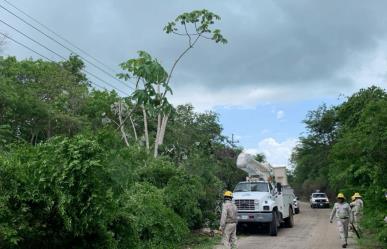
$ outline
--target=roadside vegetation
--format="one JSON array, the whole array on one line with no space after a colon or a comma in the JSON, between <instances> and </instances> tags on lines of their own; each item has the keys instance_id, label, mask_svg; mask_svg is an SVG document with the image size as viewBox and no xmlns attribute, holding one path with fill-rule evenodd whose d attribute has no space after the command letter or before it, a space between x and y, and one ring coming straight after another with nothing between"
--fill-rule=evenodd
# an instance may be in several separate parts
<instances>
[{"instance_id":1,"label":"roadside vegetation","mask_svg":"<svg viewBox=\"0 0 387 249\"><path fill-rule=\"evenodd\" d=\"M212 236L196 234L191 234L189 238L185 240L184 244L182 245L181 249L212 249L217 245L219 245L221 240L221 236L219 235Z\"/></svg>"},{"instance_id":2,"label":"roadside vegetation","mask_svg":"<svg viewBox=\"0 0 387 249\"><path fill-rule=\"evenodd\" d=\"M82 62L75 58L59 63L28 60L19 61L11 57L0 59L1 76L0 81L0 148L0 248L177 248L189 235L189 231L203 227L217 228L222 191L235 185L245 175L235 167L235 160L239 150L222 133L217 114L212 112L196 113L189 104L171 108L170 120L165 135L165 140L156 158L146 147L143 134L139 132L137 138L132 134L132 123L125 123L124 127L129 145L123 139L121 130L117 126L116 103L122 101L133 109L131 116L138 131L144 130L141 107L134 105L129 98L121 98L114 92L90 90L87 85L87 80L80 70ZM155 137L158 127L148 126L149 135ZM69 71L64 65L72 64ZM158 121L156 117L148 121Z\"/></svg>"},{"instance_id":3,"label":"roadside vegetation","mask_svg":"<svg viewBox=\"0 0 387 249\"><path fill-rule=\"evenodd\" d=\"M304 122L308 131L306 135L300 138L300 142L293 152L292 161L294 168L292 183L298 192L306 198L309 194L317 189L329 193L333 202L336 192L343 192L349 201L354 192L360 192L364 199L364 217L362 221L363 235L382 248L387 248L387 225L383 220L387 213L387 202L385 195L387 184L387 153L387 92L383 89L373 86L361 90L349 97L341 105L329 107L323 104L316 110L310 111ZM380 248L374 245L366 248Z\"/></svg>"},{"instance_id":4,"label":"roadside vegetation","mask_svg":"<svg viewBox=\"0 0 387 249\"><path fill-rule=\"evenodd\" d=\"M217 43L227 43L219 31L210 27L221 18L205 9L182 14L164 28L166 33L187 37L187 47L176 60L172 69L167 72L158 61L145 51L140 51L139 56L121 64L123 71L119 76L133 86L134 90L123 96L114 91L97 90L90 87L92 83L84 72L84 63L75 54L65 61L57 62L29 59L20 61L13 57L0 57L0 248L29 248L33 249L56 248L134 248L180 248L195 242L209 246L213 240L191 235L191 231L204 227L217 228L223 189L233 187L245 175L235 167L235 159L240 150L224 136L216 113L211 112L197 113L191 105L172 106L168 101L168 97L173 92L169 84L176 66L182 57L203 37ZM185 33L185 27L189 27L191 32Z\"/></svg>"},{"instance_id":5,"label":"roadside vegetation","mask_svg":"<svg viewBox=\"0 0 387 249\"><path fill-rule=\"evenodd\" d=\"M76 55L72 55L66 60L58 62L28 59L19 61L14 57L0 57L0 248L9 249L23 248L34 249L64 248L132 249L209 248L220 238L200 236L192 232L204 227L217 228L223 190L233 188L246 174L235 167L235 160L241 149L223 135L217 114L213 112L197 113L191 104L174 106L168 101L173 92L172 85L174 72L183 59L196 47L199 40L221 44L228 43L219 30L213 27L221 18L206 9L181 14L164 27L164 33L185 38L186 46L172 63L172 68L166 70L159 60L145 51L139 51L137 56L120 64L122 72L116 76L133 88L127 94L92 88L93 84L85 72L84 62ZM377 242L381 248L387 248L387 225L383 221L387 208L387 202L384 196L387 186L387 92L374 86L353 94L341 105L329 107L324 105L309 113L305 121L308 133L302 137L292 156L292 162L295 167L290 179L297 192L306 197L317 188L332 196L342 190L348 198L355 192L361 192L365 201L363 232L370 240L363 240L367 244ZM264 160L263 155L258 155L257 160Z\"/></svg>"}]
</instances>

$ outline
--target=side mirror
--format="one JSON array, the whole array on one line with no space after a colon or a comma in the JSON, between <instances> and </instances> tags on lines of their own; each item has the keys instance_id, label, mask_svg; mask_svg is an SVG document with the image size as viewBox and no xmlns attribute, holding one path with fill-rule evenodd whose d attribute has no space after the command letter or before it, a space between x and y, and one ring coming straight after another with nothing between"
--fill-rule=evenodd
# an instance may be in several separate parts
<instances>
[{"instance_id":1,"label":"side mirror","mask_svg":"<svg viewBox=\"0 0 387 249\"><path fill-rule=\"evenodd\" d=\"M299 199L299 197L296 197L297 202Z\"/></svg>"},{"instance_id":2,"label":"side mirror","mask_svg":"<svg viewBox=\"0 0 387 249\"><path fill-rule=\"evenodd\" d=\"M277 186L277 190L280 194L282 191L282 187L281 183L277 183L276 188Z\"/></svg>"}]
</instances>

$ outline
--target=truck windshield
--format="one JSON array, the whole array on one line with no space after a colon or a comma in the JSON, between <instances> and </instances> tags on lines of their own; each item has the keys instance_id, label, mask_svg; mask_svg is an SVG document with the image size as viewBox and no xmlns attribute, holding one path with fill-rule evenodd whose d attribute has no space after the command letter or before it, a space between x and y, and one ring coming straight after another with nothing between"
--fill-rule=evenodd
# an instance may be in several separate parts
<instances>
[{"instance_id":1,"label":"truck windshield","mask_svg":"<svg viewBox=\"0 0 387 249\"><path fill-rule=\"evenodd\" d=\"M322 193L316 193L318 194L313 194L313 198L326 198L326 194Z\"/></svg>"},{"instance_id":2,"label":"truck windshield","mask_svg":"<svg viewBox=\"0 0 387 249\"><path fill-rule=\"evenodd\" d=\"M235 187L234 192L269 192L268 184L263 182L252 182L250 183L240 183Z\"/></svg>"}]
</instances>

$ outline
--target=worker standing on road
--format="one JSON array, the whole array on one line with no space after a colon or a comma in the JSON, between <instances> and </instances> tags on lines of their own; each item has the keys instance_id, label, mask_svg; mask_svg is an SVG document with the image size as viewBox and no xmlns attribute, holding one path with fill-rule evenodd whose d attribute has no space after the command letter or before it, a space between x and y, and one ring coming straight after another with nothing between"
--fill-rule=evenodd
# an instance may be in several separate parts
<instances>
[{"instance_id":1,"label":"worker standing on road","mask_svg":"<svg viewBox=\"0 0 387 249\"><path fill-rule=\"evenodd\" d=\"M220 224L220 230L222 233L222 241L226 249L227 248L237 248L236 242L237 242L236 232L237 222L237 209L236 205L232 202L232 192L228 191L227 190L224 194L224 202L223 204L221 217Z\"/></svg>"},{"instance_id":2,"label":"worker standing on road","mask_svg":"<svg viewBox=\"0 0 387 249\"><path fill-rule=\"evenodd\" d=\"M336 217L337 229L338 227L339 234L342 241L342 248L346 248L347 246L348 230L349 220L351 217L351 210L350 206L346 201L345 203L345 198L344 194L340 193L337 196L337 201L334 205L330 218L330 223L332 223L334 217Z\"/></svg>"},{"instance_id":3,"label":"worker standing on road","mask_svg":"<svg viewBox=\"0 0 387 249\"><path fill-rule=\"evenodd\" d=\"M363 212L363 208L364 204L363 205L362 197L359 193L355 193L353 196L354 200L352 201L350 205L352 208L352 212L353 224L356 230L359 231L360 231L360 221L362 217Z\"/></svg>"}]
</instances>

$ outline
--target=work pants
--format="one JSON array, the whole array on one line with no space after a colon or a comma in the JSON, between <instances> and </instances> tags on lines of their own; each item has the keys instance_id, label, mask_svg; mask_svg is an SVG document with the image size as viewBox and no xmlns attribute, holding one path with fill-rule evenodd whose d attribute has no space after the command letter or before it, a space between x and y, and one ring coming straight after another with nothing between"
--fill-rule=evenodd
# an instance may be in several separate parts
<instances>
[{"instance_id":1,"label":"work pants","mask_svg":"<svg viewBox=\"0 0 387 249\"><path fill-rule=\"evenodd\" d=\"M237 223L227 223L223 231L223 236L222 240L224 247L224 248L231 249L229 248L236 249L237 247L237 242L236 231Z\"/></svg>"},{"instance_id":2,"label":"work pants","mask_svg":"<svg viewBox=\"0 0 387 249\"><path fill-rule=\"evenodd\" d=\"M362 217L362 214L360 213L355 212L353 216L353 224L357 231L360 231L360 221Z\"/></svg>"},{"instance_id":3,"label":"work pants","mask_svg":"<svg viewBox=\"0 0 387 249\"><path fill-rule=\"evenodd\" d=\"M336 224L337 222L337 226L339 233L341 239L343 244L347 244L348 232L349 220L348 218L346 219L337 219Z\"/></svg>"}]
</instances>

